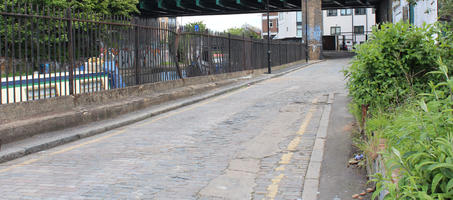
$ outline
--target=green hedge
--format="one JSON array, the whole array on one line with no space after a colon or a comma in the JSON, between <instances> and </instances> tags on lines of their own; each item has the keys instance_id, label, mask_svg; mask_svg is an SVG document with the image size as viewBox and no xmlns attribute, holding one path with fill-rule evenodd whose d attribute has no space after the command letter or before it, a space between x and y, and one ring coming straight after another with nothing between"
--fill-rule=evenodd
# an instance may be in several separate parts
<instances>
[{"instance_id":1,"label":"green hedge","mask_svg":"<svg viewBox=\"0 0 453 200\"><path fill-rule=\"evenodd\" d=\"M356 56L350 68L345 71L345 75L349 80L347 85L349 89L349 93L357 104L365 105L369 105L371 110L384 109L404 103L407 99L415 96L419 93L429 89L428 84L431 81L439 81L440 76L433 74L429 74L428 72L438 69L437 61L440 56L451 57L453 53L451 51L451 34L446 36L450 41L440 39L439 35L445 35L439 26L426 26L418 28L406 23L402 23L392 24L388 23L382 25L380 29L374 28L372 35L369 41L361 45L356 46ZM446 41L441 43L438 41Z\"/></svg>"},{"instance_id":2,"label":"green hedge","mask_svg":"<svg viewBox=\"0 0 453 200\"><path fill-rule=\"evenodd\" d=\"M453 80L451 76L453 61L453 39L451 30L440 24L418 28L405 23L381 25L381 29L373 29L373 36L370 41L356 47L356 56L350 68L344 71L348 81L347 85L352 99L352 112L359 113L357 109L364 105L368 105L370 109L363 138L370 138L362 143L374 145L360 145L366 153L378 150L374 147L376 138L386 139L386 150L381 152L386 169L386 174L375 174L374 178L377 188L373 198L384 190L389 191L384 199L453 199ZM397 177L391 176L397 170Z\"/></svg>"}]
</instances>

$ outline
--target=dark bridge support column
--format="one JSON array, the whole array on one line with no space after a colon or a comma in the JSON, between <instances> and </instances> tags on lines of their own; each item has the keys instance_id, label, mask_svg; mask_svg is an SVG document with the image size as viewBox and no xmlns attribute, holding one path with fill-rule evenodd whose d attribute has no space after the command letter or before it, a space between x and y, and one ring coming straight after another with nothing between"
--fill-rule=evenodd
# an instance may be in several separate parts
<instances>
[{"instance_id":1,"label":"dark bridge support column","mask_svg":"<svg viewBox=\"0 0 453 200\"><path fill-rule=\"evenodd\" d=\"M376 6L376 23L379 24L386 22L391 22L393 21L392 17L393 15L392 4L392 0L381 0Z\"/></svg>"},{"instance_id":2,"label":"dark bridge support column","mask_svg":"<svg viewBox=\"0 0 453 200\"><path fill-rule=\"evenodd\" d=\"M323 31L322 22L322 12L321 8L322 2L321 0L301 0L302 10L304 34L306 34L304 41L308 39L308 55L310 60L318 60L321 58L322 44L322 29Z\"/></svg>"}]
</instances>

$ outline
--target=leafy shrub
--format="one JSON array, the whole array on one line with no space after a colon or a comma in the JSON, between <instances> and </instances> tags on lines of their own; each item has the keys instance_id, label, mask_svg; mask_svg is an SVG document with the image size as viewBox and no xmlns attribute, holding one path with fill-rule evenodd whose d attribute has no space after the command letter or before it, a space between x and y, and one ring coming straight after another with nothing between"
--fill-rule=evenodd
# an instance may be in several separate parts
<instances>
[{"instance_id":1,"label":"leafy shrub","mask_svg":"<svg viewBox=\"0 0 453 200\"><path fill-rule=\"evenodd\" d=\"M413 97L420 92L426 90L428 82L435 80L437 76L427 73L438 68L436 61L443 51L439 48L439 44L436 40L436 31L441 31L431 26L426 26L419 28L406 23L401 22L396 24L383 24L380 29L374 28L370 40L366 43L356 46L356 56L350 68L345 71L345 76L349 78L347 85L349 89L349 92L355 102L360 105L370 105L371 110L381 107L385 108L403 103L409 97ZM447 48L447 44L442 44Z\"/></svg>"},{"instance_id":2,"label":"leafy shrub","mask_svg":"<svg viewBox=\"0 0 453 200\"><path fill-rule=\"evenodd\" d=\"M350 68L345 71L345 76L349 77L348 84L349 92L353 99L350 109L359 121L359 109L361 105L368 105L371 112L367 119L365 134L367 141L363 141L362 150L372 156L375 148L369 148L376 145L376 141L382 138L388 143L382 157L386 167L386 174L376 174L375 178L377 189L372 198L373 199L382 191L386 191L385 199L453 199L453 80L450 75L453 70L453 33L448 24L438 24L419 28L403 23L396 24L383 24L380 30L374 29L373 36L370 41L355 48L357 54Z\"/></svg>"},{"instance_id":3,"label":"leafy shrub","mask_svg":"<svg viewBox=\"0 0 453 200\"><path fill-rule=\"evenodd\" d=\"M373 131L382 133L382 136L388 140L387 152L384 156L384 161L386 164L387 174L378 174L376 180L378 189L375 196L384 189L388 191L386 199L453 199L453 103L452 99L453 87L453 79L449 78L447 66L441 63L441 70L433 73L442 74L447 80L438 84L430 84L432 91L429 95L431 100L426 103L424 98L401 107L397 108L395 112L380 115L370 120L367 131ZM399 174L397 183L392 182L392 173L395 169L399 169Z\"/></svg>"}]
</instances>

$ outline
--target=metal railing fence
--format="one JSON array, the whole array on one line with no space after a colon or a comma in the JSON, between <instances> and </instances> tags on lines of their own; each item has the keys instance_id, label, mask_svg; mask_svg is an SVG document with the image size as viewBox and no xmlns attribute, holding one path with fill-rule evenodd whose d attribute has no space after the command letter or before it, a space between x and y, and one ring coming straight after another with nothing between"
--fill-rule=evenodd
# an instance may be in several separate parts
<instances>
[{"instance_id":1,"label":"metal railing fence","mask_svg":"<svg viewBox=\"0 0 453 200\"><path fill-rule=\"evenodd\" d=\"M267 67L267 41L224 34L178 33L175 27L171 27L154 19L146 19L118 16L108 16L52 7L43 7L18 2L6 3L0 7L0 75L1 79L0 104L4 104L94 92L149 83L179 79L189 77L233 72ZM271 41L272 66L284 64L305 59L305 50L302 43Z\"/></svg>"}]
</instances>

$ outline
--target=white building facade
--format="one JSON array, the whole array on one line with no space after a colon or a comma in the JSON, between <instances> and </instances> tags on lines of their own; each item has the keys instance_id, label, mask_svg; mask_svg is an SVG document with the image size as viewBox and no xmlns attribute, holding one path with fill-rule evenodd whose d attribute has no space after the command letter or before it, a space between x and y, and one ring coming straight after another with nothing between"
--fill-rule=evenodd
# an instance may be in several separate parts
<instances>
[{"instance_id":1,"label":"white building facade","mask_svg":"<svg viewBox=\"0 0 453 200\"><path fill-rule=\"evenodd\" d=\"M278 32L275 38L277 39L298 40L302 39L303 34L302 21L302 12L279 12L278 15L278 26L279 24Z\"/></svg>"},{"instance_id":2,"label":"white building facade","mask_svg":"<svg viewBox=\"0 0 453 200\"><path fill-rule=\"evenodd\" d=\"M368 36L372 32L372 27L376 25L375 12L374 8L358 8L354 9L341 9L323 10L323 36L335 36L335 49L352 49L354 44L362 43L366 41Z\"/></svg>"},{"instance_id":3,"label":"white building facade","mask_svg":"<svg viewBox=\"0 0 453 200\"><path fill-rule=\"evenodd\" d=\"M424 23L431 24L437 21L438 17L438 0L427 0L419 1L414 5L409 4L406 0L394 0L392 5L393 13L393 22L396 23L400 21L407 21L419 27L423 26Z\"/></svg>"}]
</instances>

